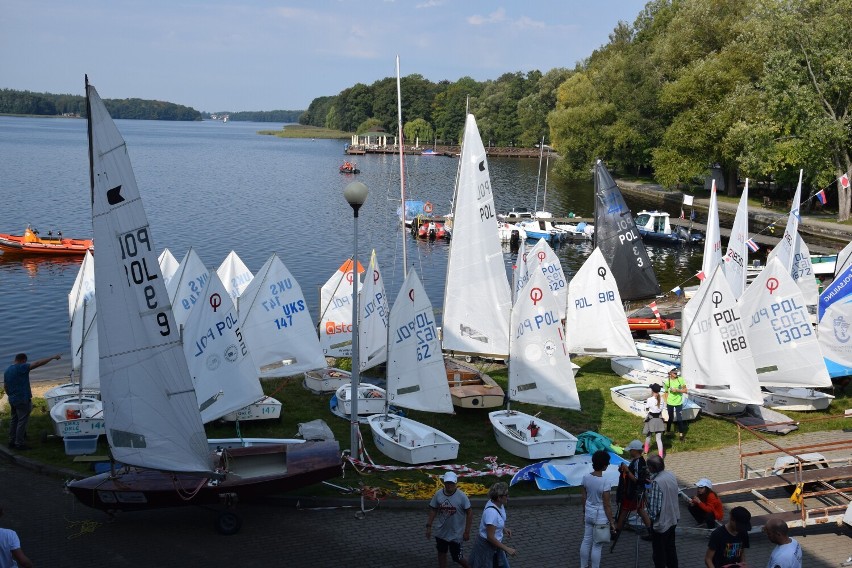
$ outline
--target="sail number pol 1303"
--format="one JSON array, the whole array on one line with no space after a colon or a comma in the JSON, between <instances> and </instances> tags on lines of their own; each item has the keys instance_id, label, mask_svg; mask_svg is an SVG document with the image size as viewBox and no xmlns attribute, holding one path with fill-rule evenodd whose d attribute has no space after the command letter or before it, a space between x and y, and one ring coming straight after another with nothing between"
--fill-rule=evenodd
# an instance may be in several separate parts
<instances>
[{"instance_id":1,"label":"sail number pol 1303","mask_svg":"<svg viewBox=\"0 0 852 568\"><path fill-rule=\"evenodd\" d=\"M120 247L122 259L129 287L141 287L147 309L156 310L159 305L155 288L151 283L159 277L155 259L155 267L153 273L149 270L148 259L146 255L153 257L153 250L149 237L147 227L142 227L117 236ZM159 332L161 336L169 336L171 332L168 316L165 312L161 311L156 314L156 321L160 328Z\"/></svg>"}]
</instances>

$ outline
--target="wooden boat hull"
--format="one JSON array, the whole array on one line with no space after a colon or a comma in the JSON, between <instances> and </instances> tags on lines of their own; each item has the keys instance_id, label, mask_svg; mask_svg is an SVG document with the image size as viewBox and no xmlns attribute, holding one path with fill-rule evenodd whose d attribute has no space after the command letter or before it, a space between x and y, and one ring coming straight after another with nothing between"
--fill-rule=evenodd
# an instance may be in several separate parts
<instances>
[{"instance_id":1,"label":"wooden boat hull","mask_svg":"<svg viewBox=\"0 0 852 568\"><path fill-rule=\"evenodd\" d=\"M99 400L94 398L77 396L60 402L50 409L50 415L54 425L55 434L60 437L73 436L73 437L99 435L105 432L103 413L103 403Z\"/></svg>"},{"instance_id":2,"label":"wooden boat hull","mask_svg":"<svg viewBox=\"0 0 852 568\"><path fill-rule=\"evenodd\" d=\"M611 367L614 372L623 378L634 383L643 384L650 384L657 383L662 385L668 376L668 371L674 367L673 365L640 356L635 357L629 356L627 357L619 357L611 359Z\"/></svg>"},{"instance_id":3,"label":"wooden boat hull","mask_svg":"<svg viewBox=\"0 0 852 568\"><path fill-rule=\"evenodd\" d=\"M328 368L304 372L304 377L303 386L308 390L315 394L319 394L335 392L339 388L350 383L351 379L351 372L335 368Z\"/></svg>"},{"instance_id":4,"label":"wooden boat hull","mask_svg":"<svg viewBox=\"0 0 852 568\"><path fill-rule=\"evenodd\" d=\"M453 405L460 408L497 408L503 405L505 400L505 394L502 388L489 376L472 367L467 366L453 359L445 358L446 369L450 390Z\"/></svg>"},{"instance_id":5,"label":"wooden boat hull","mask_svg":"<svg viewBox=\"0 0 852 568\"><path fill-rule=\"evenodd\" d=\"M622 385L611 388L611 398L616 405L623 410L637 417L644 418L647 414L645 402L651 395L651 390L649 386L636 384L630 384L626 385ZM684 403L681 414L684 421L696 420L700 412L700 407L693 401L687 398ZM667 409L664 405L662 415L663 420L668 421L668 414Z\"/></svg>"},{"instance_id":6,"label":"wooden boat hull","mask_svg":"<svg viewBox=\"0 0 852 568\"><path fill-rule=\"evenodd\" d=\"M768 393L764 398L764 406L778 410L798 411L802 412L824 410L829 407L834 396L809 388L793 388L767 387Z\"/></svg>"},{"instance_id":7,"label":"wooden boat hull","mask_svg":"<svg viewBox=\"0 0 852 568\"><path fill-rule=\"evenodd\" d=\"M274 398L266 396L256 402L234 412L229 413L223 416L222 420L228 422L260 420L277 420L281 418L282 403Z\"/></svg>"},{"instance_id":8,"label":"wooden boat hull","mask_svg":"<svg viewBox=\"0 0 852 568\"><path fill-rule=\"evenodd\" d=\"M73 255L80 256L93 249L93 241L81 239L41 239L37 237L35 242L28 242L25 236L6 234L0 233L0 250L8 253L19 254L46 255Z\"/></svg>"},{"instance_id":9,"label":"wooden boat hull","mask_svg":"<svg viewBox=\"0 0 852 568\"><path fill-rule=\"evenodd\" d=\"M574 456L578 439L562 428L539 418L521 412L504 410L489 412L489 419L492 425L498 445L511 454L530 460L539 460L556 457ZM536 432L528 427L532 422L538 427Z\"/></svg>"},{"instance_id":10,"label":"wooden boat hull","mask_svg":"<svg viewBox=\"0 0 852 568\"><path fill-rule=\"evenodd\" d=\"M68 483L66 488L85 506L108 511L129 511L189 505L213 505L235 497L241 500L250 500L311 485L340 475L341 463L339 445L336 441L326 442L307 442L299 444L283 444L263 445L225 450L222 454L210 454L221 465L227 464L228 470L224 479L216 481L190 474L165 472L129 467L118 469L114 478L109 472Z\"/></svg>"},{"instance_id":11,"label":"wooden boat hull","mask_svg":"<svg viewBox=\"0 0 852 568\"><path fill-rule=\"evenodd\" d=\"M446 434L432 427L401 416L379 414L371 416L368 420L372 433L374 443L380 451L390 458L411 465L454 460L458 457L459 442Z\"/></svg>"},{"instance_id":12,"label":"wooden boat hull","mask_svg":"<svg viewBox=\"0 0 852 568\"><path fill-rule=\"evenodd\" d=\"M718 415L735 415L743 413L746 409L746 405L742 403L721 398L711 395L701 394L690 391L688 395L691 400L701 408L702 412Z\"/></svg>"},{"instance_id":13,"label":"wooden boat hull","mask_svg":"<svg viewBox=\"0 0 852 568\"><path fill-rule=\"evenodd\" d=\"M641 356L673 365L680 365L681 360L680 355L680 350L677 348L673 348L665 345L636 341L635 344L637 351Z\"/></svg>"}]
</instances>

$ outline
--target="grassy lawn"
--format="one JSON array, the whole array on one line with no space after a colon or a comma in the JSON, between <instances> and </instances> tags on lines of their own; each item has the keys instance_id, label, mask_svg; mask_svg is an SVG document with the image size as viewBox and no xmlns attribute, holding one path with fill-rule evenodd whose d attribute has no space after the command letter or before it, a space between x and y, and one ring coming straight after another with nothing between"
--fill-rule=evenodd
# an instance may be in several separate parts
<instances>
[{"instance_id":1,"label":"grassy lawn","mask_svg":"<svg viewBox=\"0 0 852 568\"><path fill-rule=\"evenodd\" d=\"M265 135L272 135L283 138L294 138L343 139L348 140L352 138L352 133L336 130L312 126L293 124L289 124L278 130L264 130L258 131L258 134Z\"/></svg>"},{"instance_id":2,"label":"grassy lawn","mask_svg":"<svg viewBox=\"0 0 852 568\"><path fill-rule=\"evenodd\" d=\"M611 371L607 359L581 358L576 361L581 367L576 380L582 407L581 412L514 403L513 407L562 426L575 435L589 430L599 432L622 446L641 436L642 420L619 409L611 400L609 389L624 382ZM240 424L240 433L246 437L296 437L299 423L321 418L330 426L342 448L348 448L350 436L349 423L331 414L329 410L330 395L314 395L301 386L301 377L263 382L265 392L284 403L281 421L261 421ZM407 411L409 417L436 427L460 441L460 450L456 464L464 464L478 470L487 469L487 456L495 456L497 463L521 467L530 463L505 452L497 445L485 410L459 410L454 416ZM347 467L345 477L331 481L339 486L356 487L360 484L385 489L389 494L413 498L428 498L438 485L435 480L419 470L403 470L359 474ZM53 430L44 400L37 397L29 428L31 450L25 453L32 459L59 467L72 469L84 475L91 473L87 463L73 463L73 457L65 455L62 439L45 435ZM672 452L706 450L734 445L737 441L737 427L730 421L702 416L689 425L689 432L684 442L666 440L667 449L673 443ZM839 395L827 412L785 413L796 420L839 414L851 406L849 395ZM799 432L840 429L849 424L839 417L834 419L801 424ZM390 465L392 461L375 448L368 426L361 426L367 451L377 464ZM471 494L482 494L497 478L486 476L470 482L464 481L459 485ZM237 436L234 424L208 424L207 433L212 438ZM299 491L304 495L332 496L340 494L336 489L319 485ZM513 487L513 495L531 495L540 493L533 484L525 483ZM488 372L505 390L507 377L506 370ZM99 441L98 454L106 455L108 449L103 435ZM7 433L9 410L1 415L3 435ZM576 491L568 488L559 493ZM369 383L368 375L361 378Z\"/></svg>"}]
</instances>

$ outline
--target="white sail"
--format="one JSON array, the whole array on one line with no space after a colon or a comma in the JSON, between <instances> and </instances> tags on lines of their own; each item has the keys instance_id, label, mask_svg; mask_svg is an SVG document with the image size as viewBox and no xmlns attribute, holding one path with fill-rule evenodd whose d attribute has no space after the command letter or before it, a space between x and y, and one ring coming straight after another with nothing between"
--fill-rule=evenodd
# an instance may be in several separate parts
<instances>
[{"instance_id":1,"label":"white sail","mask_svg":"<svg viewBox=\"0 0 852 568\"><path fill-rule=\"evenodd\" d=\"M752 350L759 382L763 386L790 387L829 387L831 383L818 342L816 333L812 327L803 295L778 258L773 258L740 298L738 302L746 325L746 333Z\"/></svg>"},{"instance_id":2,"label":"white sail","mask_svg":"<svg viewBox=\"0 0 852 568\"><path fill-rule=\"evenodd\" d=\"M86 300L80 314L83 324L83 337L79 348L75 356L80 358L78 369L80 378L80 388L90 389L98 389L100 385L99 356L98 345L97 316L97 299L93 297Z\"/></svg>"},{"instance_id":3,"label":"white sail","mask_svg":"<svg viewBox=\"0 0 852 568\"><path fill-rule=\"evenodd\" d=\"M453 232L448 259L443 318L443 346L444 350L504 357L508 352L509 314L511 307L511 293L498 235L495 208L485 150L473 115L467 114L460 166L453 208Z\"/></svg>"},{"instance_id":4,"label":"white sail","mask_svg":"<svg viewBox=\"0 0 852 568\"><path fill-rule=\"evenodd\" d=\"M95 292L94 260L91 253L87 251L82 262L74 283L68 296L69 308L71 350L72 356L72 370L79 371L81 348L86 330L85 318L83 314L83 308L86 302L93 300Z\"/></svg>"},{"instance_id":5,"label":"white sail","mask_svg":"<svg viewBox=\"0 0 852 568\"><path fill-rule=\"evenodd\" d=\"M546 274L539 269L531 273L530 281L516 300L512 313L512 335L510 345L509 380L509 396L513 401L580 410L580 402L574 378L574 373L565 341L562 324L559 317L556 297L548 292L549 287Z\"/></svg>"},{"instance_id":6,"label":"white sail","mask_svg":"<svg viewBox=\"0 0 852 568\"><path fill-rule=\"evenodd\" d=\"M258 272L238 300L238 312L244 337L261 378L288 376L327 366L325 361L305 299L298 283L277 255L273 254Z\"/></svg>"},{"instance_id":7,"label":"white sail","mask_svg":"<svg viewBox=\"0 0 852 568\"><path fill-rule=\"evenodd\" d=\"M443 356L437 333L433 309L415 270L410 269L391 310L389 324L387 376L387 396L390 404L416 410L446 413L454 413Z\"/></svg>"},{"instance_id":8,"label":"white sail","mask_svg":"<svg viewBox=\"0 0 852 568\"><path fill-rule=\"evenodd\" d=\"M522 241L518 251L513 273L512 304L529 280L529 273L527 260L528 252L526 247L526 243Z\"/></svg>"},{"instance_id":9,"label":"white sail","mask_svg":"<svg viewBox=\"0 0 852 568\"><path fill-rule=\"evenodd\" d=\"M385 362L387 357L388 320L390 312L382 276L379 267L375 250L373 250L368 268L360 291L359 314L359 357L360 369L363 371Z\"/></svg>"},{"instance_id":10,"label":"white sail","mask_svg":"<svg viewBox=\"0 0 852 568\"><path fill-rule=\"evenodd\" d=\"M184 352L193 381L203 422L207 423L258 401L264 394L259 381L255 366L240 328L236 309L225 287L217 273L213 271L196 307L192 311L183 329Z\"/></svg>"},{"instance_id":11,"label":"white sail","mask_svg":"<svg viewBox=\"0 0 852 568\"><path fill-rule=\"evenodd\" d=\"M183 326L187 320L195 304L200 301L209 279L210 273L194 249L190 248L182 260L177 271L169 282L167 288L168 294L171 301L175 319L179 326Z\"/></svg>"},{"instance_id":12,"label":"white sail","mask_svg":"<svg viewBox=\"0 0 852 568\"><path fill-rule=\"evenodd\" d=\"M809 306L814 306L818 304L819 300L819 291L816 277L812 265L810 252L808 247L800 235L798 235L793 249L794 253L790 271L791 276L801 290L805 304Z\"/></svg>"},{"instance_id":13,"label":"white sail","mask_svg":"<svg viewBox=\"0 0 852 568\"><path fill-rule=\"evenodd\" d=\"M793 266L794 247L798 238L798 228L800 217L800 202L803 170L800 170L799 181L793 198L790 212L784 234L776 246L770 253L767 258L767 262L773 257L777 257L788 270L792 272Z\"/></svg>"},{"instance_id":14,"label":"white sail","mask_svg":"<svg viewBox=\"0 0 852 568\"><path fill-rule=\"evenodd\" d=\"M352 357L352 314L353 310L352 295L353 284L352 259L347 259L334 273L321 288L320 299L320 310L319 341L325 355L333 357ZM364 270L359 261L358 268L359 275L358 288L360 292L360 275Z\"/></svg>"},{"instance_id":15,"label":"white sail","mask_svg":"<svg viewBox=\"0 0 852 568\"><path fill-rule=\"evenodd\" d=\"M763 401L757 377L752 351L745 332L745 325L738 306L721 268L717 268L712 274L705 277L697 292L684 308L682 314L681 372L689 388L700 394L705 394L741 403L762 405Z\"/></svg>"},{"instance_id":16,"label":"white sail","mask_svg":"<svg viewBox=\"0 0 852 568\"><path fill-rule=\"evenodd\" d=\"M834 275L837 276L844 273L847 268L852 265L852 242L850 242L838 253L835 268Z\"/></svg>"},{"instance_id":17,"label":"white sail","mask_svg":"<svg viewBox=\"0 0 852 568\"><path fill-rule=\"evenodd\" d=\"M170 281L179 268L179 263L169 249L165 247L158 258L158 263L162 272L164 281L168 290L168 285Z\"/></svg>"},{"instance_id":18,"label":"white sail","mask_svg":"<svg viewBox=\"0 0 852 568\"><path fill-rule=\"evenodd\" d=\"M736 213L724 259L724 273L730 287L736 298L742 295L746 287L748 259L748 217L747 204L749 180L746 179L745 185Z\"/></svg>"},{"instance_id":19,"label":"white sail","mask_svg":"<svg viewBox=\"0 0 852 568\"><path fill-rule=\"evenodd\" d=\"M545 239L540 239L527 254L527 269L529 273L541 272L545 275L550 292L556 299L560 318L564 320L568 293L568 281L558 257Z\"/></svg>"},{"instance_id":20,"label":"white sail","mask_svg":"<svg viewBox=\"0 0 852 568\"><path fill-rule=\"evenodd\" d=\"M253 275L235 251L231 251L216 271L221 281L225 287L233 302L236 302L239 296L249 284L253 278Z\"/></svg>"},{"instance_id":21,"label":"white sail","mask_svg":"<svg viewBox=\"0 0 852 568\"><path fill-rule=\"evenodd\" d=\"M852 373L852 295L847 295L836 301L826 308L818 325L818 339L830 376L844 376Z\"/></svg>"},{"instance_id":22,"label":"white sail","mask_svg":"<svg viewBox=\"0 0 852 568\"><path fill-rule=\"evenodd\" d=\"M631 334L616 282L604 257L598 247L593 252L577 272L569 283L565 325L568 351L572 353L591 355L602 357L637 356L636 346Z\"/></svg>"},{"instance_id":23,"label":"white sail","mask_svg":"<svg viewBox=\"0 0 852 568\"><path fill-rule=\"evenodd\" d=\"M702 263L702 271L706 277L713 273L722 261L721 237L719 225L719 220L717 200L716 183L714 178L712 183L706 228L705 239Z\"/></svg>"},{"instance_id":24,"label":"white sail","mask_svg":"<svg viewBox=\"0 0 852 568\"><path fill-rule=\"evenodd\" d=\"M124 141L93 86L87 85L91 164L93 235L98 244L95 253L95 269L100 380L107 436L113 458L121 463L159 470L212 473L208 445L175 321L158 263L153 240Z\"/></svg>"}]
</instances>

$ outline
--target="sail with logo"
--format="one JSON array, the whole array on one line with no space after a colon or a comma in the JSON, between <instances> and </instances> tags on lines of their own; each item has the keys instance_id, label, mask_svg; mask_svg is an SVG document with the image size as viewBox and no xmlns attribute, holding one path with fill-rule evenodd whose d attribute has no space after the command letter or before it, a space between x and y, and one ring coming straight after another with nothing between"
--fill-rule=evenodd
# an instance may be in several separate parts
<instances>
[{"instance_id":1,"label":"sail with logo","mask_svg":"<svg viewBox=\"0 0 852 568\"><path fill-rule=\"evenodd\" d=\"M733 293L738 298L742 295L746 288L748 257L748 213L747 209L749 180L746 179L744 189L736 212L729 239L726 254L724 258L724 272Z\"/></svg>"},{"instance_id":2,"label":"sail with logo","mask_svg":"<svg viewBox=\"0 0 852 568\"><path fill-rule=\"evenodd\" d=\"M320 312L319 333L320 344L326 356L335 357L352 357L352 294L353 284L352 259L347 259L335 272L321 288L320 299L321 308ZM365 271L359 261L358 266L359 275ZM361 283L359 276L358 288L360 292Z\"/></svg>"},{"instance_id":3,"label":"sail with logo","mask_svg":"<svg viewBox=\"0 0 852 568\"><path fill-rule=\"evenodd\" d=\"M216 271L222 283L225 287L233 302L236 302L239 296L249 284L254 276L234 250L232 250L220 265Z\"/></svg>"},{"instance_id":4,"label":"sail with logo","mask_svg":"<svg viewBox=\"0 0 852 568\"><path fill-rule=\"evenodd\" d=\"M168 295L172 304L174 316L178 326L184 325L188 318L194 305L201 299L202 290L206 287L209 277L209 271L194 249L190 248L179 265L178 269L170 280L167 286Z\"/></svg>"},{"instance_id":5,"label":"sail with logo","mask_svg":"<svg viewBox=\"0 0 852 568\"><path fill-rule=\"evenodd\" d=\"M387 341L389 310L385 289L375 250L373 249L368 269L361 288L359 307L359 360L361 372L387 361Z\"/></svg>"},{"instance_id":6,"label":"sail with logo","mask_svg":"<svg viewBox=\"0 0 852 568\"><path fill-rule=\"evenodd\" d=\"M593 252L569 282L565 327L566 331L566 342L569 353L573 353L603 357L637 356L636 346L630 331L626 314L623 308L617 285L605 258L598 247Z\"/></svg>"},{"instance_id":7,"label":"sail with logo","mask_svg":"<svg viewBox=\"0 0 852 568\"><path fill-rule=\"evenodd\" d=\"M595 166L595 243L608 261L617 284L622 300L629 301L654 297L660 294L661 290L648 255L632 216L617 185L601 160L597 160Z\"/></svg>"},{"instance_id":8,"label":"sail with logo","mask_svg":"<svg viewBox=\"0 0 852 568\"><path fill-rule=\"evenodd\" d=\"M555 297L560 319L565 319L565 308L567 301L568 288L566 276L558 256L545 239L541 238L527 254L526 261L526 271L541 271L546 277L550 293Z\"/></svg>"}]
</instances>

